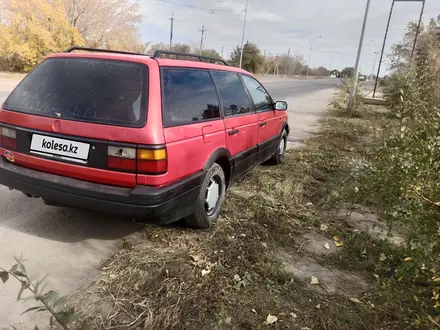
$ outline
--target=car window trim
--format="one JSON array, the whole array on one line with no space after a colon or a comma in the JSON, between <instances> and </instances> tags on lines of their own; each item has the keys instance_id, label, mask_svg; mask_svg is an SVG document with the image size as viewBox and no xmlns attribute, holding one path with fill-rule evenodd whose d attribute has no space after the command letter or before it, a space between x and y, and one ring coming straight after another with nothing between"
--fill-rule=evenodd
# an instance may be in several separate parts
<instances>
[{"instance_id":1,"label":"car window trim","mask_svg":"<svg viewBox=\"0 0 440 330\"><path fill-rule=\"evenodd\" d=\"M244 83L239 73L237 72L225 70L220 70L210 69L210 71L224 73L235 74L238 78L243 87L248 99L251 111L246 113L236 114L227 116L224 112L223 105L223 103L221 99L220 92L218 91L218 94L221 104L222 113L224 113L224 119L235 117L244 116L249 115L256 114L255 105L254 107L253 101L252 101ZM214 78L212 76L215 85L217 89L218 90L218 87L216 83Z\"/></svg>"},{"instance_id":2,"label":"car window trim","mask_svg":"<svg viewBox=\"0 0 440 330\"><path fill-rule=\"evenodd\" d=\"M226 115L223 108L223 102L221 98L219 90L214 78L211 71L213 70L208 69L209 74L211 78L211 80L214 86L219 103L220 111L220 118L223 119L227 116ZM216 71L215 69L214 71Z\"/></svg>"},{"instance_id":3,"label":"car window trim","mask_svg":"<svg viewBox=\"0 0 440 330\"><path fill-rule=\"evenodd\" d=\"M209 122L220 120L224 120L223 115L221 108L219 109L220 117L216 118L210 118L202 120L194 121L188 121L166 123L166 117L164 114L165 109L164 108L164 100L165 96L164 91L165 91L164 87L163 70L168 69L182 70L182 69L186 70L207 71L213 85L215 93L218 103L219 107L221 107L221 102L219 94L213 78L211 74L209 69L201 68L196 68L181 66L160 66L159 74L160 78L161 94L161 104L162 124L163 128L175 127L180 126L192 125L200 123Z\"/></svg>"},{"instance_id":4,"label":"car window trim","mask_svg":"<svg viewBox=\"0 0 440 330\"><path fill-rule=\"evenodd\" d=\"M274 103L273 99L271 95L260 81L254 77L248 74L243 73L239 73L241 80L243 75L250 78L258 82L260 85L269 96L271 101L271 104L270 104L272 108L266 109L267 110L262 110L256 109L255 102L253 101L249 91L248 90L247 86L244 84L244 80L243 83L243 84L245 88L248 93L248 95L251 99L252 100L251 102L254 106L255 110L257 113L261 113L276 110L272 107L274 107Z\"/></svg>"},{"instance_id":5,"label":"car window trim","mask_svg":"<svg viewBox=\"0 0 440 330\"><path fill-rule=\"evenodd\" d=\"M122 127L138 129L142 129L147 125L149 110L148 110L150 94L150 67L145 63L136 62L127 60L117 59L98 58L82 57L73 57L80 59L98 60L120 62L128 63L143 67L142 71L143 81L142 91L143 93L140 106L141 116L142 121L135 125L125 124L118 124L114 122L98 122L77 119L52 117L41 114L31 113L24 111L9 108L5 106L8 100L14 92L36 68L46 61L50 60L67 59L73 59L70 57L51 57L44 60L34 67L33 70L28 73L12 91L5 100L1 106L5 110L15 112L21 114L41 117L46 118L62 119L68 121L80 122L84 123L117 127ZM143 116L142 117L142 109L143 110Z\"/></svg>"}]
</instances>

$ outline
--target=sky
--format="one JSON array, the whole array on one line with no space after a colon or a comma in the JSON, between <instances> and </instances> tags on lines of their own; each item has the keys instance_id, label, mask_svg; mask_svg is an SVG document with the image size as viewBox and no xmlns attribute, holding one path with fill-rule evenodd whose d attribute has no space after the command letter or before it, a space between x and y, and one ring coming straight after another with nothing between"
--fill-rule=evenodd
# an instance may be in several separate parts
<instances>
[{"instance_id":1,"label":"sky","mask_svg":"<svg viewBox=\"0 0 440 330\"><path fill-rule=\"evenodd\" d=\"M286 54L290 48L292 54L301 53L307 62L309 56L310 40L319 36L314 42L310 67L322 66L340 69L349 66L354 67L367 0L249 0L245 39L256 44L269 55ZM224 57L228 58L233 48L240 46L244 19L245 0L141 0L141 9L143 21L140 27L142 40L145 41L169 43L170 27L170 16L175 15L173 43L187 43L199 47L202 24L206 30L203 49L212 48L221 53L222 49ZM381 50L384 34L392 0L371 0L362 56L361 69L364 74L371 74L375 57L374 53ZM421 2L396 2L390 28L385 54L389 53L391 45L403 37L406 24L410 21L418 20L421 9ZM424 15L424 22L440 14L440 0L426 0Z\"/></svg>"}]
</instances>

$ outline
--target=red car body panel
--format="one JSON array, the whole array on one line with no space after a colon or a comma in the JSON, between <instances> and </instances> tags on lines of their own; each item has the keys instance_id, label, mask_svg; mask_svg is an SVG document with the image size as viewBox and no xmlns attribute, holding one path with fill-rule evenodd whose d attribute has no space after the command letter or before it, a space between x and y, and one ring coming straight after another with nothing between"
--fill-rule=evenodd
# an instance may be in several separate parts
<instances>
[{"instance_id":1,"label":"red car body panel","mask_svg":"<svg viewBox=\"0 0 440 330\"><path fill-rule=\"evenodd\" d=\"M231 156L235 156L257 145L258 135L257 115L254 113L252 114L233 117L228 117L224 119L225 123L225 133L227 144L228 149L230 152ZM233 134L235 130L237 132Z\"/></svg>"},{"instance_id":2,"label":"red car body panel","mask_svg":"<svg viewBox=\"0 0 440 330\"><path fill-rule=\"evenodd\" d=\"M168 156L168 173L165 175L169 181L181 179L190 173L194 173L203 169L211 154L217 149L226 147L225 139L224 126L223 120L216 120L207 122L174 127L165 128L164 130Z\"/></svg>"}]
</instances>

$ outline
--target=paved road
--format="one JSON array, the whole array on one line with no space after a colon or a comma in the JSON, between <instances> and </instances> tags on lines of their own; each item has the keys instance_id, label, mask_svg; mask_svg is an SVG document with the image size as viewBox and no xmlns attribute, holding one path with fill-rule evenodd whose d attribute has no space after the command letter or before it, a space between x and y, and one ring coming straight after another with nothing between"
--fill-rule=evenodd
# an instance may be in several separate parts
<instances>
[{"instance_id":1,"label":"paved road","mask_svg":"<svg viewBox=\"0 0 440 330\"><path fill-rule=\"evenodd\" d=\"M335 87L339 81L334 79L324 79L306 80L284 79L280 79L273 81L274 78L270 78L262 77L260 80L264 85L267 89L273 98L277 100L291 99L294 97L301 96Z\"/></svg>"},{"instance_id":2,"label":"paved road","mask_svg":"<svg viewBox=\"0 0 440 330\"><path fill-rule=\"evenodd\" d=\"M9 91L0 91L0 103L3 102L3 99L4 101L9 94Z\"/></svg>"},{"instance_id":3,"label":"paved road","mask_svg":"<svg viewBox=\"0 0 440 330\"><path fill-rule=\"evenodd\" d=\"M71 293L83 285L90 283L99 276L98 268L101 260L110 255L119 245L122 238L139 230L139 225L133 223L128 219L122 219L118 217L97 215L91 212L71 209L45 206L40 199L29 198L16 191L9 191L7 187L0 186L0 266L6 268L12 265L14 255L22 254L28 259L26 263L29 274L44 276L47 272L51 274L49 278L50 287L58 289L65 294ZM292 141L306 138L314 129L317 119L325 108L335 80L298 80L265 78L261 79L276 100L287 100L290 105L290 124L292 128ZM29 313L21 316L20 313L33 305L29 303L15 302L15 298L19 289L19 285L11 281L4 285L0 284L0 328L14 323L19 329L33 329L33 325L47 325L47 319L44 313ZM0 103L5 98L16 82L0 78Z\"/></svg>"},{"instance_id":4,"label":"paved road","mask_svg":"<svg viewBox=\"0 0 440 330\"><path fill-rule=\"evenodd\" d=\"M290 149L301 146L303 141L309 138L317 130L319 117L326 108L330 100L335 88L338 84L340 80L330 79L304 80L282 79L275 80L269 77L263 77L259 79L265 86L275 100L280 100L287 101L288 106L290 133L289 138L288 149Z\"/></svg>"}]
</instances>

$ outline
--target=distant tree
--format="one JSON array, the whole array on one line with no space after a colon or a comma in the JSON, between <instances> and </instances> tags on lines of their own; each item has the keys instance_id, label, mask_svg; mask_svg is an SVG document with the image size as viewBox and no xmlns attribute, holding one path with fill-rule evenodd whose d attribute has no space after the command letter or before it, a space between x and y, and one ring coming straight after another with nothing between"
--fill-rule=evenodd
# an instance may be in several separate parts
<instances>
[{"instance_id":1,"label":"distant tree","mask_svg":"<svg viewBox=\"0 0 440 330\"><path fill-rule=\"evenodd\" d=\"M242 67L246 70L255 73L262 71L264 62L264 58L261 54L260 50L254 43L247 42L244 46ZM230 63L237 67L239 66L241 53L241 49L238 45L231 53L231 58Z\"/></svg>"},{"instance_id":2,"label":"distant tree","mask_svg":"<svg viewBox=\"0 0 440 330\"><path fill-rule=\"evenodd\" d=\"M181 43L177 43L172 45L172 51L184 53L190 53L192 52L191 47L190 45Z\"/></svg>"},{"instance_id":3,"label":"distant tree","mask_svg":"<svg viewBox=\"0 0 440 330\"><path fill-rule=\"evenodd\" d=\"M406 27L405 35L401 41L392 45L392 52L390 56L389 55L390 61L390 68L393 72L395 70L400 71L404 70L407 66L409 62L416 33L417 27L417 22L409 22ZM422 24L421 31L425 31L425 28Z\"/></svg>"},{"instance_id":4,"label":"distant tree","mask_svg":"<svg viewBox=\"0 0 440 330\"><path fill-rule=\"evenodd\" d=\"M77 44L81 45L83 41L77 30L70 25L64 9L64 5L62 0L3 0L0 24L0 61L6 64L9 69L16 71L28 71L48 54L54 52L59 52L64 50L73 44Z\"/></svg>"},{"instance_id":5,"label":"distant tree","mask_svg":"<svg viewBox=\"0 0 440 330\"><path fill-rule=\"evenodd\" d=\"M297 53L295 54L290 56L284 55L278 57L278 70L280 74L289 75L293 75L298 74L302 71L301 70L305 63L303 54Z\"/></svg>"},{"instance_id":6,"label":"distant tree","mask_svg":"<svg viewBox=\"0 0 440 330\"><path fill-rule=\"evenodd\" d=\"M170 46L162 42L160 43L156 43L154 44L150 42L147 42L146 44L145 51L147 54L151 54L151 55L157 50L168 50Z\"/></svg>"},{"instance_id":7,"label":"distant tree","mask_svg":"<svg viewBox=\"0 0 440 330\"><path fill-rule=\"evenodd\" d=\"M329 76L330 71L326 68L321 66L317 68L311 70L311 75L317 76L321 76L321 77L325 76Z\"/></svg>"},{"instance_id":8,"label":"distant tree","mask_svg":"<svg viewBox=\"0 0 440 330\"><path fill-rule=\"evenodd\" d=\"M302 66L302 67L300 71L300 75L305 75L307 74L307 70L308 66L306 65ZM310 75L310 71L311 71L309 68L309 73Z\"/></svg>"},{"instance_id":9,"label":"distant tree","mask_svg":"<svg viewBox=\"0 0 440 330\"><path fill-rule=\"evenodd\" d=\"M205 49L207 50L202 50L202 55L205 56L216 58L220 58L220 59L222 58L220 54L214 49Z\"/></svg>"},{"instance_id":10,"label":"distant tree","mask_svg":"<svg viewBox=\"0 0 440 330\"><path fill-rule=\"evenodd\" d=\"M65 6L65 10L71 26L77 29L85 41L87 46L132 51L139 51L142 47L138 39L138 25L141 21L142 17L140 13L139 0L64 0ZM51 0L44 0L51 3Z\"/></svg>"},{"instance_id":11,"label":"distant tree","mask_svg":"<svg viewBox=\"0 0 440 330\"><path fill-rule=\"evenodd\" d=\"M354 73L355 68L353 67L348 67L344 68L341 72L342 77L352 78Z\"/></svg>"},{"instance_id":12,"label":"distant tree","mask_svg":"<svg viewBox=\"0 0 440 330\"><path fill-rule=\"evenodd\" d=\"M168 44L161 42L162 43L158 43L154 44L148 43L147 50L146 48L147 53L153 54L156 50L170 50L169 48L169 44ZM192 52L191 47L190 45L181 43L177 43L172 45L171 51L185 53L190 53Z\"/></svg>"},{"instance_id":13,"label":"distant tree","mask_svg":"<svg viewBox=\"0 0 440 330\"><path fill-rule=\"evenodd\" d=\"M393 71L402 72L406 70L409 64L417 28L417 22L409 22L406 27L405 35L400 41L392 45L392 52L389 56L390 60L390 70ZM416 56L421 53L431 45L433 41L440 42L440 14L437 18L433 19L432 18L428 24L422 24L420 30L420 34L417 41Z\"/></svg>"}]
</instances>

